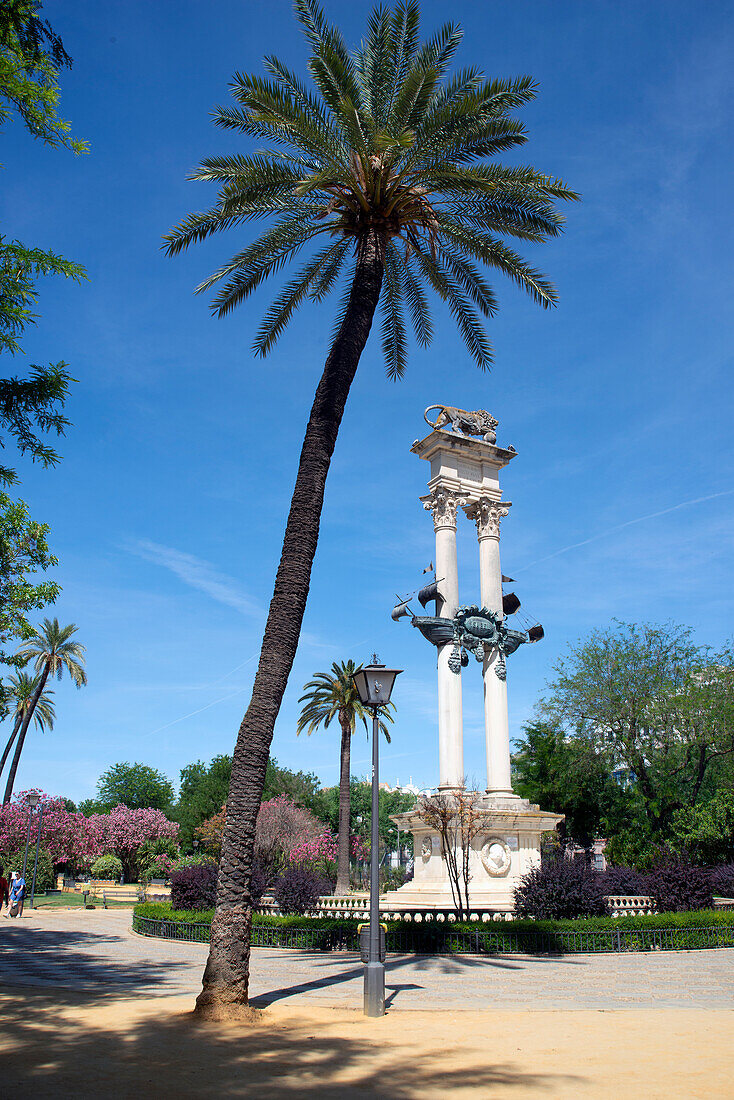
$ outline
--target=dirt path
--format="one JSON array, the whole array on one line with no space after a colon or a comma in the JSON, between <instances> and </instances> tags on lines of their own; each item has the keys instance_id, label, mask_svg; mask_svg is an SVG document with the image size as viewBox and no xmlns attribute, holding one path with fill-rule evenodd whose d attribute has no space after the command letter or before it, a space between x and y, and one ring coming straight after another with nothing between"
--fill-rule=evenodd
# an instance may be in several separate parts
<instances>
[{"instance_id":1,"label":"dirt path","mask_svg":"<svg viewBox=\"0 0 734 1100\"><path fill-rule=\"evenodd\" d=\"M559 1098L733 1100L734 1084L734 950L614 956L459 958L389 957L387 973L389 1012L383 1019L366 1020L361 1013L362 967L354 957L256 949L252 961L252 992L261 1010L253 1025L198 1024L190 1015L207 951L205 946L140 938L130 933L130 915L114 911L31 914L21 922L0 921L0 1096L99 1098L203 1098L378 1097L393 1100L476 1097Z\"/></svg>"},{"instance_id":2,"label":"dirt path","mask_svg":"<svg viewBox=\"0 0 734 1100\"><path fill-rule=\"evenodd\" d=\"M253 1097L386 1098L505 1097L562 1100L585 1097L615 1100L628 1097L730 1100L734 1092L734 1013L727 1011L658 1010L653 1012L441 1011L424 1012L394 1008L382 1019L368 1020L357 1010L282 1003L265 1009L253 1025L196 1024L191 1017L191 996L144 998L31 988L4 992L0 1020L0 1053L3 1096L107 1097L124 1098Z\"/></svg>"}]
</instances>

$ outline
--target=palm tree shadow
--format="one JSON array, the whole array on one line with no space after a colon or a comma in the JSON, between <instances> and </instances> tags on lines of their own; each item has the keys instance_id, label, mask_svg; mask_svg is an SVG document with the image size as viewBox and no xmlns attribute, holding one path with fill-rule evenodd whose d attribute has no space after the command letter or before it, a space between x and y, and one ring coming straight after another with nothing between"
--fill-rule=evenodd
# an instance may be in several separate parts
<instances>
[{"instance_id":1,"label":"palm tree shadow","mask_svg":"<svg viewBox=\"0 0 734 1100\"><path fill-rule=\"evenodd\" d=\"M494 1059L476 1050L448 1062L442 1043L413 1058L411 1035L385 1042L385 1031L358 1035L354 1026L357 1014L321 1010L321 1015L279 1017L265 1013L252 1024L199 1024L189 1012L174 1010L163 1000L154 1015L126 1017L126 1007L137 1002L121 999L114 1011L92 1017L87 1025L79 1011L96 1004L87 995L33 990L7 1004L2 1021L4 1055L3 1094L24 1097L47 1095L66 1097L113 1095L121 1100L136 1100L153 1089L160 1098L266 1096L278 1100L317 1094L327 1100L341 1100L345 1096L406 1100L420 1096L504 1095L504 1090L523 1096L563 1095L584 1079L564 1074L535 1072ZM335 1036L333 1024L343 1020L344 1026Z\"/></svg>"}]
</instances>

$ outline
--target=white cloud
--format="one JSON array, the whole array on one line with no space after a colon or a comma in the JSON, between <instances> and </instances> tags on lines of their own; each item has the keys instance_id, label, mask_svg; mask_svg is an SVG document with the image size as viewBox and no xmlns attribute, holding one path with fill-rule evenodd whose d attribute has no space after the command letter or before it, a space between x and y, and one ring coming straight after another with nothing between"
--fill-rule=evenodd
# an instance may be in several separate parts
<instances>
[{"instance_id":1,"label":"white cloud","mask_svg":"<svg viewBox=\"0 0 734 1100\"><path fill-rule=\"evenodd\" d=\"M220 572L208 562L193 555L147 540L137 540L125 547L131 552L148 561L167 569L186 585L203 592L215 601L231 607L247 617L263 618L264 609L243 590L236 580Z\"/></svg>"}]
</instances>

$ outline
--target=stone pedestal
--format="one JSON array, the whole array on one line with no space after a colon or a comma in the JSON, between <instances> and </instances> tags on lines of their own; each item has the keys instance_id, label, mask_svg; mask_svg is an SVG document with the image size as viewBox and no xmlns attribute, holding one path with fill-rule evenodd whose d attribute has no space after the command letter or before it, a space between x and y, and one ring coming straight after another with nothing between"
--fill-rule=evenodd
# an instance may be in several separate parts
<instances>
[{"instance_id":1,"label":"stone pedestal","mask_svg":"<svg viewBox=\"0 0 734 1100\"><path fill-rule=\"evenodd\" d=\"M484 793L476 807L481 826L471 845L470 859L469 908L511 913L514 906L514 890L522 877L540 863L540 834L554 829L563 816L542 811L538 807L514 795L507 797ZM440 835L425 823L418 812L413 811L393 817L402 831L412 831L414 842L414 879L404 886L385 895L380 904L383 911L394 910L427 911L452 907L453 899L447 866L443 857Z\"/></svg>"}]
</instances>

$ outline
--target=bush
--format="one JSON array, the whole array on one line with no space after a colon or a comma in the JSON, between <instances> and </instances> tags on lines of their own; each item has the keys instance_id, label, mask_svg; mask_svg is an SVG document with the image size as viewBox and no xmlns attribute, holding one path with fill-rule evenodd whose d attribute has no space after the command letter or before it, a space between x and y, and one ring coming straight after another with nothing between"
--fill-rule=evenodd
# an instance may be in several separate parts
<instances>
[{"instance_id":1,"label":"bush","mask_svg":"<svg viewBox=\"0 0 734 1100\"><path fill-rule=\"evenodd\" d=\"M41 893L53 888L54 882L54 869L50 853L46 849L39 849L35 889L36 894ZM35 850L29 847L25 878L26 884L26 897L30 899L35 857ZM23 849L9 859L5 877L9 878L10 872L15 871L22 872L24 853Z\"/></svg>"},{"instance_id":2,"label":"bush","mask_svg":"<svg viewBox=\"0 0 734 1100\"><path fill-rule=\"evenodd\" d=\"M310 869L295 865L287 868L273 889L273 894L282 912L286 914L303 914L315 906L325 887L324 881Z\"/></svg>"},{"instance_id":3,"label":"bush","mask_svg":"<svg viewBox=\"0 0 734 1100\"><path fill-rule=\"evenodd\" d=\"M600 875L595 874L583 860L570 860L560 857L547 860L544 864L525 875L515 891L515 915L523 917L533 917L537 919L554 919L601 915L606 912Z\"/></svg>"},{"instance_id":4,"label":"bush","mask_svg":"<svg viewBox=\"0 0 734 1100\"><path fill-rule=\"evenodd\" d=\"M215 864L211 863L185 867L171 873L171 906L177 910L194 910L198 911L210 909L215 905L216 899L217 868Z\"/></svg>"},{"instance_id":5,"label":"bush","mask_svg":"<svg viewBox=\"0 0 734 1100\"><path fill-rule=\"evenodd\" d=\"M123 869L121 860L113 854L108 853L101 856L92 864L91 871L92 878L117 881L121 878Z\"/></svg>"},{"instance_id":6,"label":"bush","mask_svg":"<svg viewBox=\"0 0 734 1100\"><path fill-rule=\"evenodd\" d=\"M212 866L217 867L218 863L211 855L204 853L200 854L196 854L181 856L174 861L171 872L180 870L184 868L197 866Z\"/></svg>"},{"instance_id":7,"label":"bush","mask_svg":"<svg viewBox=\"0 0 734 1100\"><path fill-rule=\"evenodd\" d=\"M598 873L603 895L621 895L644 896L650 894L649 876L630 867L623 866L619 867L608 867L606 871Z\"/></svg>"},{"instance_id":8,"label":"bush","mask_svg":"<svg viewBox=\"0 0 734 1100\"><path fill-rule=\"evenodd\" d=\"M139 881L144 882L149 882L151 878L168 877L179 855L179 847L176 841L162 837L146 840L139 848L137 854L137 869Z\"/></svg>"},{"instance_id":9,"label":"bush","mask_svg":"<svg viewBox=\"0 0 734 1100\"><path fill-rule=\"evenodd\" d=\"M724 897L734 899L734 863L716 867L711 870L711 884L712 892L714 896Z\"/></svg>"},{"instance_id":10,"label":"bush","mask_svg":"<svg viewBox=\"0 0 734 1100\"><path fill-rule=\"evenodd\" d=\"M693 866L688 859L670 855L659 862L646 877L648 881L648 893L655 898L658 911L662 913L707 909L711 907L713 896L711 874L708 869Z\"/></svg>"}]
</instances>

